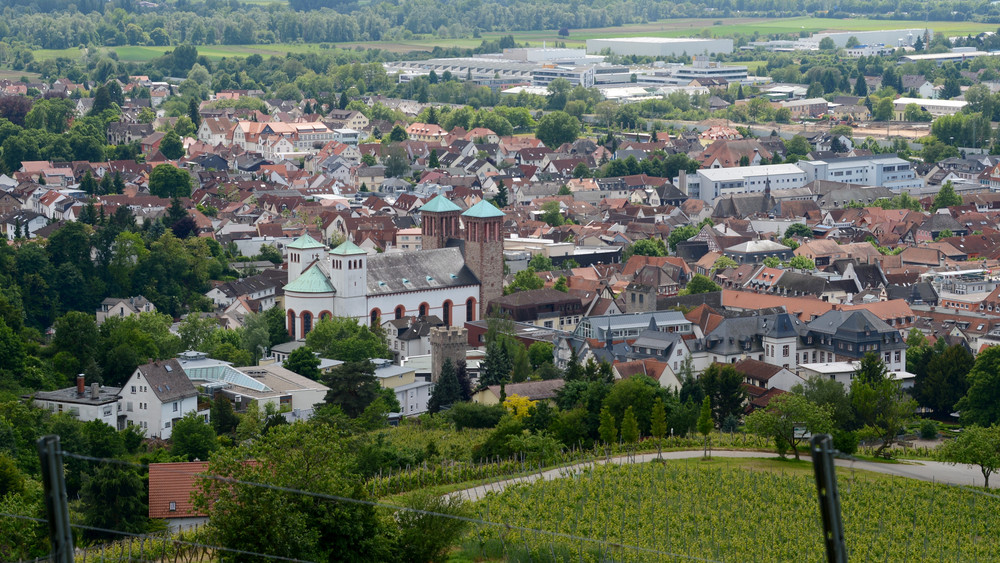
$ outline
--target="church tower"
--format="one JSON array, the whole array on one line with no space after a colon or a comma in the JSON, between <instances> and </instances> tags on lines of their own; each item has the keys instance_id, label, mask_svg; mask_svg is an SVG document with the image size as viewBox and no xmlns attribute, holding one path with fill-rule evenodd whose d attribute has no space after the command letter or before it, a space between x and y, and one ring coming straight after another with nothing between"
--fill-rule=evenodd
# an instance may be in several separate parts
<instances>
[{"instance_id":1,"label":"church tower","mask_svg":"<svg viewBox=\"0 0 1000 563\"><path fill-rule=\"evenodd\" d=\"M446 248L449 238L459 238L459 216L462 209L442 195L438 195L420 208L422 233L421 242L421 249L428 250Z\"/></svg>"},{"instance_id":2,"label":"church tower","mask_svg":"<svg viewBox=\"0 0 1000 563\"><path fill-rule=\"evenodd\" d=\"M486 318L489 301L500 298L503 294L503 223L504 213L485 200L481 201L461 214L465 224L464 247L466 264L479 280L480 284L479 311L478 319Z\"/></svg>"},{"instance_id":3,"label":"church tower","mask_svg":"<svg viewBox=\"0 0 1000 563\"><path fill-rule=\"evenodd\" d=\"M334 298L333 311L334 315L364 319L367 315L367 253L351 241L347 241L329 252L330 266L330 279L336 291Z\"/></svg>"},{"instance_id":4,"label":"church tower","mask_svg":"<svg viewBox=\"0 0 1000 563\"><path fill-rule=\"evenodd\" d=\"M310 264L322 257L325 246L307 234L305 234L286 246L287 254L287 273L288 273L287 284L295 281Z\"/></svg>"}]
</instances>

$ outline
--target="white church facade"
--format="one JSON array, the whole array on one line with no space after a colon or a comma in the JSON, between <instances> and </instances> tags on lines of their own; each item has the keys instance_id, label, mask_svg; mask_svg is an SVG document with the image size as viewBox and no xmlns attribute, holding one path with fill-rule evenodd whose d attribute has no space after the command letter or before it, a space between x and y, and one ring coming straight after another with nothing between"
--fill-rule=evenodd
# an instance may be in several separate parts
<instances>
[{"instance_id":1,"label":"white church facade","mask_svg":"<svg viewBox=\"0 0 1000 563\"><path fill-rule=\"evenodd\" d=\"M307 234L286 247L288 282L285 287L286 328L293 338L304 338L320 319L334 316L354 318L373 326L385 320L414 316L435 315L451 326L459 326L482 317L482 309L494 296L496 283L481 284L480 279L502 280L502 212L484 200L462 213L459 207L441 195L421 208L424 239L431 242L418 252L369 255L350 240L330 250ZM442 231L441 222L447 222L453 227ZM459 213L466 229L460 231ZM443 234L469 236L458 239Z\"/></svg>"}]
</instances>

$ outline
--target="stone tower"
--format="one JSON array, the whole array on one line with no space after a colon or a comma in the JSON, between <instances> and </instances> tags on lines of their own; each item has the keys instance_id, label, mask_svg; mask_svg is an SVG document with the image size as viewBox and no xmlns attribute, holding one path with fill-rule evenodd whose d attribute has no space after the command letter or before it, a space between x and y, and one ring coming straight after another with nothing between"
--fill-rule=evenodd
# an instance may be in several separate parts
<instances>
[{"instance_id":1,"label":"stone tower","mask_svg":"<svg viewBox=\"0 0 1000 563\"><path fill-rule=\"evenodd\" d=\"M431 358L432 362L431 380L436 383L441 373L441 369L446 359L451 359L453 364L457 366L457 362L466 358L466 350L468 346L468 330L463 327L437 327L430 329Z\"/></svg>"},{"instance_id":2,"label":"stone tower","mask_svg":"<svg viewBox=\"0 0 1000 563\"><path fill-rule=\"evenodd\" d=\"M445 248L449 239L459 237L460 228L459 224L460 208L442 195L438 195L420 208L422 233L421 248L427 250Z\"/></svg>"},{"instance_id":3,"label":"stone tower","mask_svg":"<svg viewBox=\"0 0 1000 563\"><path fill-rule=\"evenodd\" d=\"M464 250L466 264L480 281L479 319L485 318L489 302L503 296L503 223L504 213L484 199L461 214L465 224L464 237Z\"/></svg>"}]
</instances>

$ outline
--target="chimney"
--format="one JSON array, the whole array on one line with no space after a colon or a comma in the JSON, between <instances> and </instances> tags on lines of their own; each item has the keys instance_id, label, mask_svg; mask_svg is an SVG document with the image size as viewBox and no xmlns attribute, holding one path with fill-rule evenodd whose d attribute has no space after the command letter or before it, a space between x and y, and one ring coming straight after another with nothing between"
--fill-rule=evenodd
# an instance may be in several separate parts
<instances>
[{"instance_id":1,"label":"chimney","mask_svg":"<svg viewBox=\"0 0 1000 563\"><path fill-rule=\"evenodd\" d=\"M77 391L77 395L81 397L85 395L86 391L85 382L85 378L84 374L78 374L76 381Z\"/></svg>"},{"instance_id":2,"label":"chimney","mask_svg":"<svg viewBox=\"0 0 1000 563\"><path fill-rule=\"evenodd\" d=\"M91 392L91 398L96 400L100 398L100 384L95 382L91 384L90 388Z\"/></svg>"}]
</instances>

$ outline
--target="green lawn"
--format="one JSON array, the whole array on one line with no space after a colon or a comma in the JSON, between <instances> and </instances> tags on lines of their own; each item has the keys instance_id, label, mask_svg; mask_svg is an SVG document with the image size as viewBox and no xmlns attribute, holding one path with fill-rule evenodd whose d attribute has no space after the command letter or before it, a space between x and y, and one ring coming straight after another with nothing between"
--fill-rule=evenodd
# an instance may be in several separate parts
<instances>
[{"instance_id":1,"label":"green lawn","mask_svg":"<svg viewBox=\"0 0 1000 563\"><path fill-rule=\"evenodd\" d=\"M533 46L563 42L570 48L583 48L587 39L596 38L640 36L682 37L699 35L706 31L713 36L721 37L758 32L762 34L835 31L858 31L928 27L939 33L953 35L997 31L998 25L967 22L922 22L902 20L832 19L809 17L790 18L685 18L607 28L570 30L570 37L560 37L555 30L522 31L510 33L518 43L529 43ZM481 38L459 38L455 39L421 38L409 40L342 43L335 46L343 48L379 48L395 52L430 51L436 46L470 48L478 46L483 39L493 39L509 34L501 32L488 32ZM199 53L216 60L225 57L245 57L253 54L282 56L289 52L299 53L320 52L319 44L275 44L271 45L227 45L199 46ZM128 46L106 48L116 51L122 61L145 62L160 56L171 47ZM34 52L35 60L45 60L58 57L80 58L82 51L76 48L60 50L38 50ZM264 4L281 0L251 0Z\"/></svg>"}]
</instances>

